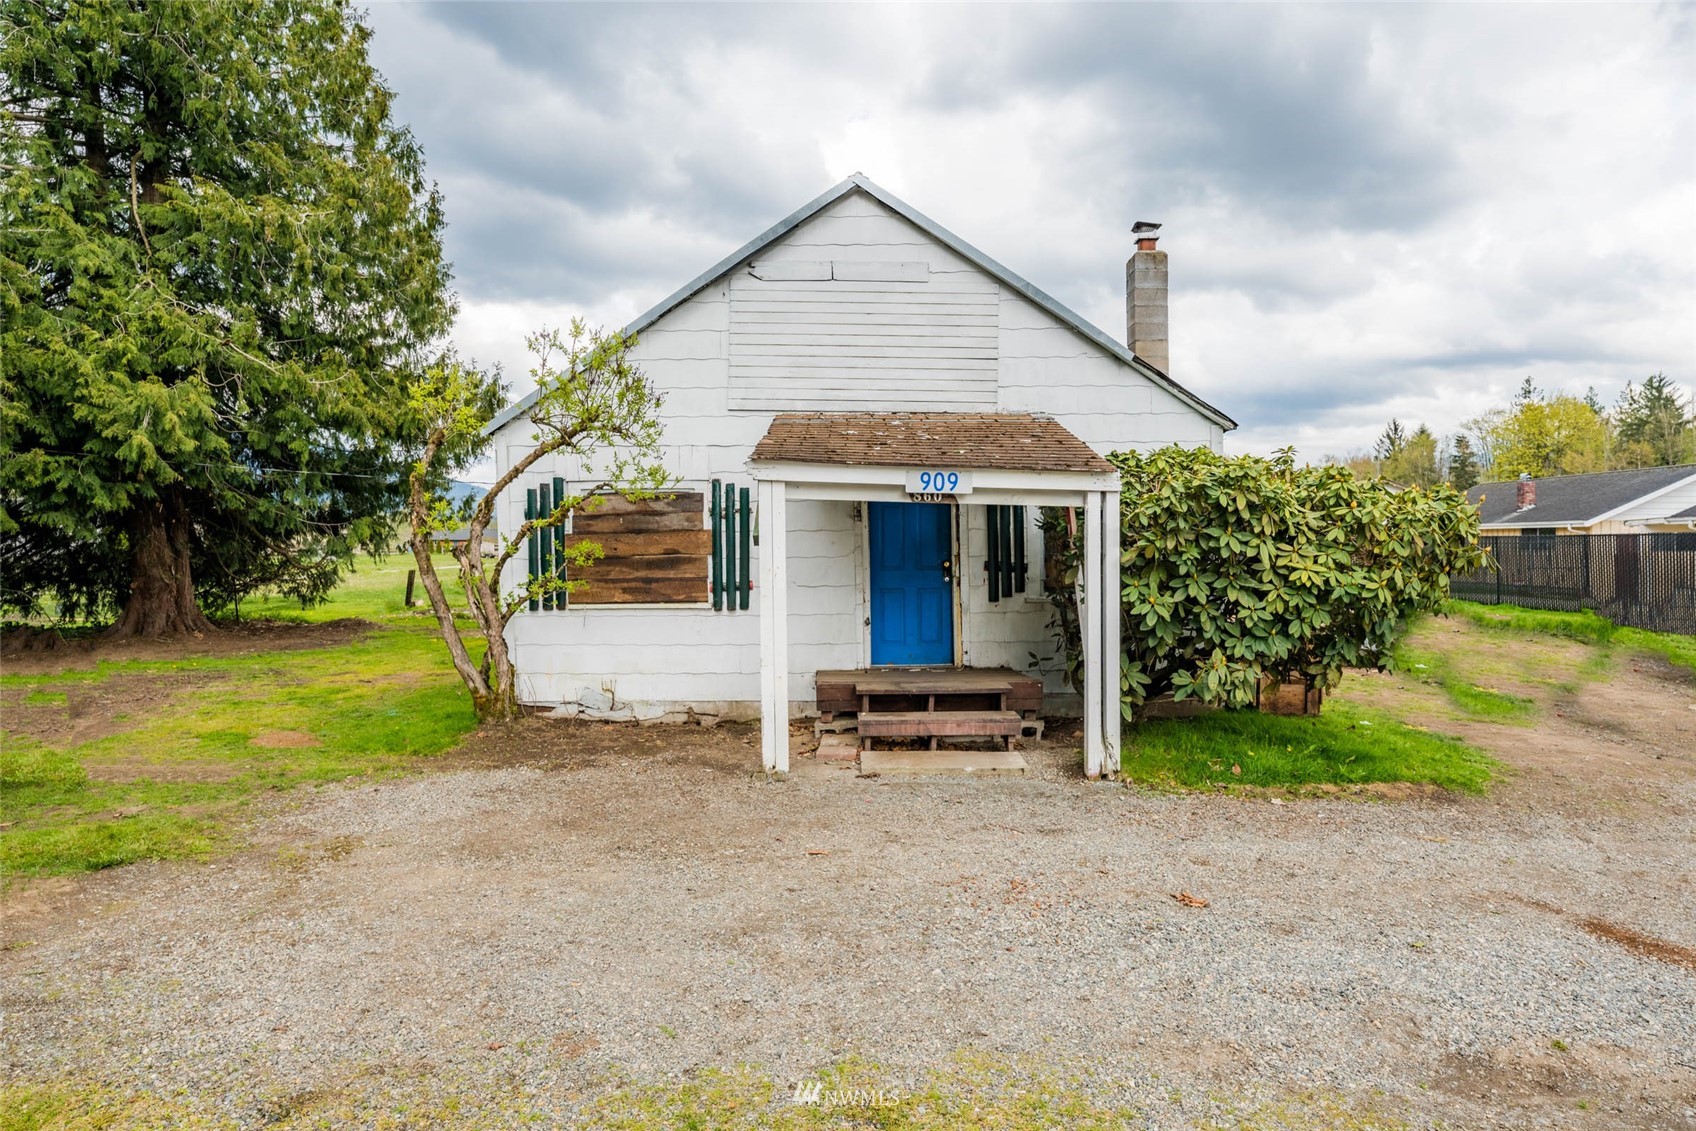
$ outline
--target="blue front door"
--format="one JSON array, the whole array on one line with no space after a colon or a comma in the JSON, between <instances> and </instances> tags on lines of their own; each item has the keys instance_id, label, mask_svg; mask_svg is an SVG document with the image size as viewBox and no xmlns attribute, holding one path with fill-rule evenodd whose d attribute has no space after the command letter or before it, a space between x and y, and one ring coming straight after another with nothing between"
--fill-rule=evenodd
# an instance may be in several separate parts
<instances>
[{"instance_id":1,"label":"blue front door","mask_svg":"<svg viewBox=\"0 0 1696 1131\"><path fill-rule=\"evenodd\" d=\"M869 503L871 660L874 665L915 665L950 664L954 661L951 508L945 504L901 503Z\"/></svg>"}]
</instances>

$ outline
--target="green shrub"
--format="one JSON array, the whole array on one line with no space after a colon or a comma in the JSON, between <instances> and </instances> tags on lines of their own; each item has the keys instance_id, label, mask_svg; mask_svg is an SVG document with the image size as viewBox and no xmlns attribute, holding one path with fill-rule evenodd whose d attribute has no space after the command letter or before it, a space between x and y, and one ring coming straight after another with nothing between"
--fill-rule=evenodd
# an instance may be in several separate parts
<instances>
[{"instance_id":1,"label":"green shrub","mask_svg":"<svg viewBox=\"0 0 1696 1131\"><path fill-rule=\"evenodd\" d=\"M1448 596L1450 575L1474 570L1486 560L1478 544L1478 514L1461 493L1446 485L1397 491L1383 480L1359 480L1343 467L1297 467L1289 449L1272 459L1249 456L1226 457L1208 449L1169 447L1145 455L1130 451L1110 456L1122 476L1122 706L1128 716L1139 704L1162 693L1238 708L1254 702L1262 675L1334 687L1346 666L1382 666L1413 615L1439 608Z\"/></svg>"}]
</instances>

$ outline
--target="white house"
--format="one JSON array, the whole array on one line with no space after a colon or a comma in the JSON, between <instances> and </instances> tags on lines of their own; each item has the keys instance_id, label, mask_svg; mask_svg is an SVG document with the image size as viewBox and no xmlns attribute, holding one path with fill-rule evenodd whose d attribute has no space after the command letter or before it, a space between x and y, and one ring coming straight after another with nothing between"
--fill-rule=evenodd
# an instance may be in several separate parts
<instances>
[{"instance_id":1,"label":"white house","mask_svg":"<svg viewBox=\"0 0 1696 1131\"><path fill-rule=\"evenodd\" d=\"M1696 465L1682 465L1579 474L1477 484L1468 490L1468 499L1480 508L1481 532L1486 535L1630 534L1687 530L1696 516Z\"/></svg>"},{"instance_id":2,"label":"white house","mask_svg":"<svg viewBox=\"0 0 1696 1131\"><path fill-rule=\"evenodd\" d=\"M569 537L594 537L608 552L569 601L517 615L508 629L525 703L606 718L761 717L765 767L787 770L790 717L853 710L868 733L1009 736L1037 709L1084 715L1086 772L1115 772L1118 762L1117 663L1119 621L1099 595L1118 592L1117 542L1099 534L1118 525L1117 476L1102 454L1174 444L1219 446L1234 421L1166 376L1166 260L1149 225L1138 225L1138 250L1127 267L1127 340L1138 342L1143 357L862 176L854 176L802 207L634 321L635 359L664 396L665 459L680 481L673 500L615 504L574 518ZM1039 507L1076 508L1088 549L1080 583L1087 666L1083 699L1069 693L1055 653L1037 524ZM501 500L501 528L517 529L528 505L542 506L589 472L562 458ZM502 473L534 440L523 399L490 423L495 458ZM527 569L548 568L549 547L537 546L529 564L515 558L504 585L521 586Z\"/></svg>"}]
</instances>

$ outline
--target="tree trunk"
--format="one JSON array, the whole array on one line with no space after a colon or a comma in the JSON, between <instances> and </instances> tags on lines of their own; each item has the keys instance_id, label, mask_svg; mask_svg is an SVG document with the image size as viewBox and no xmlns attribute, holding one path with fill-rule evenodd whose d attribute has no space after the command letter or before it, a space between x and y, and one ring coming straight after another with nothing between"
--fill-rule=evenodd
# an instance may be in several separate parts
<instances>
[{"instance_id":1,"label":"tree trunk","mask_svg":"<svg viewBox=\"0 0 1696 1131\"><path fill-rule=\"evenodd\" d=\"M131 515L132 585L122 615L106 635L114 637L157 637L198 635L216 630L199 609L193 587L190 559L190 525L186 507L180 495L172 491L165 499L145 502Z\"/></svg>"},{"instance_id":2,"label":"tree trunk","mask_svg":"<svg viewBox=\"0 0 1696 1131\"><path fill-rule=\"evenodd\" d=\"M480 722L507 722L521 718L523 711L517 700L513 683L509 681L501 681L497 678L492 684L488 694L482 695L473 692L473 704Z\"/></svg>"}]
</instances>

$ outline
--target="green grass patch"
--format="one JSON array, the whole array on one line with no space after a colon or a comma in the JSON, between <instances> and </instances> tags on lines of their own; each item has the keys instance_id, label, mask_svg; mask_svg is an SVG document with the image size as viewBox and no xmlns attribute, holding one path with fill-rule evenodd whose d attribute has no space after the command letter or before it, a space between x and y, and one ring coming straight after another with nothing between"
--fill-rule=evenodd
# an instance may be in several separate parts
<instances>
[{"instance_id":1,"label":"green grass patch","mask_svg":"<svg viewBox=\"0 0 1696 1131\"><path fill-rule=\"evenodd\" d=\"M1486 605L1462 601L1449 601L1445 609L1448 613L1485 628L1522 634L1550 635L1578 641L1605 649L1617 648L1633 652L1659 655L1671 663L1696 672L1696 637L1654 632L1618 625L1590 611L1573 613L1530 609L1512 605Z\"/></svg>"},{"instance_id":2,"label":"green grass patch","mask_svg":"<svg viewBox=\"0 0 1696 1131\"><path fill-rule=\"evenodd\" d=\"M679 1080L647 1083L613 1073L580 1094L553 1096L544 1091L458 1076L451 1069L417 1082L397 1076L376 1090L327 1088L283 1094L264 1106L266 1125L287 1131L336 1126L464 1129L500 1126L566 1126L603 1131L704 1131L715 1128L761 1128L770 1131L823 1131L849 1127L898 1131L941 1131L967 1127L1028 1131L1043 1129L1117 1129L1168 1123L1181 1105L1185 1124L1209 1131L1407 1131L1407 1123L1336 1093L1297 1090L1271 1098L1250 1098L1214 1088L1203 1097L1182 1095L1156 1078L1135 1085L1127 1097L1123 1081L1095 1066L1025 1057L1015 1059L961 1051L916 1079L905 1080L862 1058L830 1065L797 1079L776 1079L757 1066L705 1067ZM207 1098L120 1091L65 1079L44 1083L0 1085L0 1131L87 1131L124 1127L204 1129L232 1126L227 1119L208 1111Z\"/></svg>"},{"instance_id":3,"label":"green grass patch","mask_svg":"<svg viewBox=\"0 0 1696 1131\"><path fill-rule=\"evenodd\" d=\"M359 615L379 625L361 638L322 648L160 661L102 662L90 671L0 677L0 686L22 690L22 703L45 710L67 705L67 688L90 689L114 681L151 680L134 717L115 716L102 738L63 746L0 730L0 846L0 872L6 879L92 870L141 860L203 857L232 841L244 809L258 793L300 785L398 773L453 747L476 723L474 712L427 612L403 608L405 569L389 566L353 576L362 580L321 607L292 611L296 620L321 621Z\"/></svg>"},{"instance_id":4,"label":"green grass patch","mask_svg":"<svg viewBox=\"0 0 1696 1131\"><path fill-rule=\"evenodd\" d=\"M1452 705L1471 717L1501 721L1529 721L1536 708L1535 700L1482 685L1466 678L1457 672L1451 658L1445 653L1412 647L1404 643L1394 654L1394 669L1419 681L1440 687Z\"/></svg>"},{"instance_id":5,"label":"green grass patch","mask_svg":"<svg viewBox=\"0 0 1696 1131\"><path fill-rule=\"evenodd\" d=\"M1146 722L1126 729L1121 767L1128 780L1147 785L1193 789L1239 786L1298 789L1311 786L1402 782L1424 784L1470 793L1481 793L1500 766L1494 760L1462 741L1401 722L1388 714L1333 702L1319 717L1272 716L1250 711L1218 711L1190 718Z\"/></svg>"},{"instance_id":6,"label":"green grass patch","mask_svg":"<svg viewBox=\"0 0 1696 1131\"><path fill-rule=\"evenodd\" d=\"M239 611L242 620L264 619L301 622L321 622L351 617L383 621L434 620L421 580L414 587L415 606L409 609L404 603L407 573L417 568L411 553L400 552L376 560L358 559L323 603L303 607L298 600L281 595L262 595L242 601ZM431 559L453 608L464 611L464 599L456 563L450 554L434 554Z\"/></svg>"}]
</instances>

